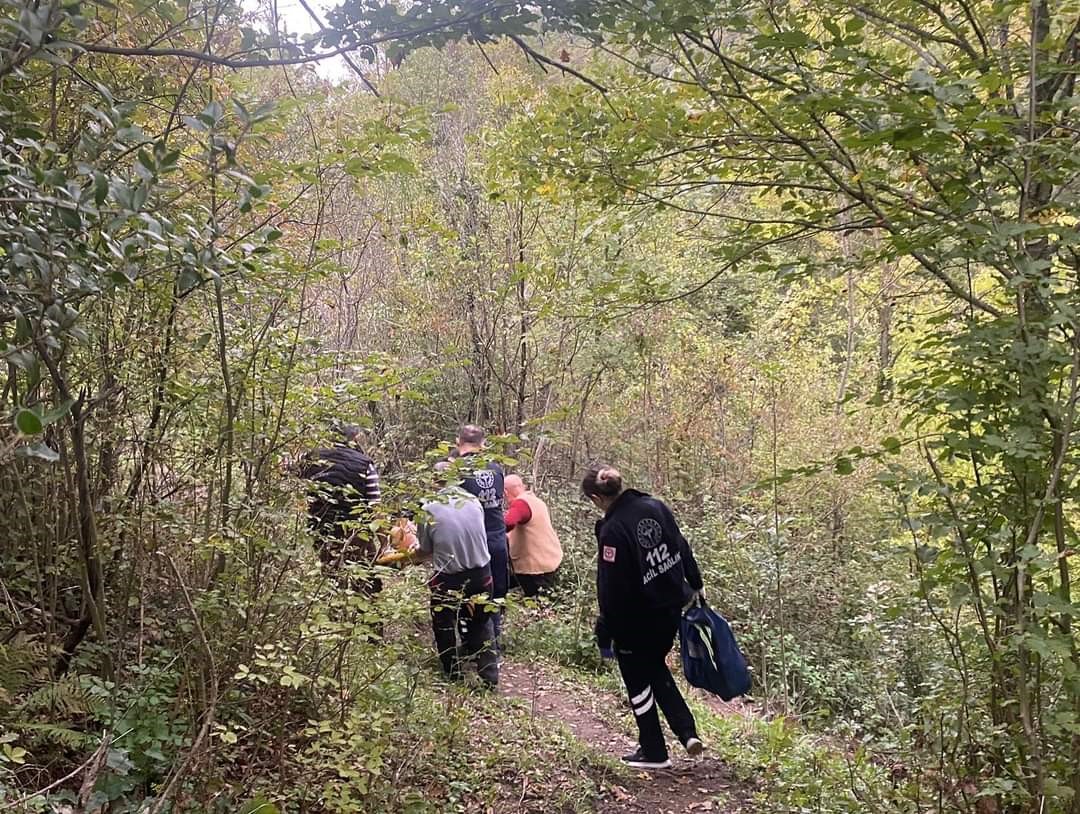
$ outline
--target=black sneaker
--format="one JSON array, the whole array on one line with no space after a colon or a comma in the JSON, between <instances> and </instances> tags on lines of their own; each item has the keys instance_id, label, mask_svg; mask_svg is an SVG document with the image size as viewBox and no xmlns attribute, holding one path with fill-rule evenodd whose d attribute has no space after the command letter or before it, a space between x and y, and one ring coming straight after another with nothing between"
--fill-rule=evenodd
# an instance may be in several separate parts
<instances>
[{"instance_id":1,"label":"black sneaker","mask_svg":"<svg viewBox=\"0 0 1080 814\"><path fill-rule=\"evenodd\" d=\"M701 740L695 736L687 740L684 746L688 755L692 757L699 757L705 750L705 746Z\"/></svg>"},{"instance_id":2,"label":"black sneaker","mask_svg":"<svg viewBox=\"0 0 1080 814\"><path fill-rule=\"evenodd\" d=\"M645 754L643 750L639 747L634 753L622 757L621 760L630 767L649 770L662 769L670 768L672 764L670 760L666 755L658 758L650 757Z\"/></svg>"}]
</instances>

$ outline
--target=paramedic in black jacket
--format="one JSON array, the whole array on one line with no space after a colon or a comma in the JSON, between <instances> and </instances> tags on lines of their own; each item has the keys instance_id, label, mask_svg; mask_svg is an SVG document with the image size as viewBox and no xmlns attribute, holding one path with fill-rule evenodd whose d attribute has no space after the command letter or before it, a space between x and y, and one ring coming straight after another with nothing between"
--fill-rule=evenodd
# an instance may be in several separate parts
<instances>
[{"instance_id":1,"label":"paramedic in black jacket","mask_svg":"<svg viewBox=\"0 0 1080 814\"><path fill-rule=\"evenodd\" d=\"M508 538L503 511L504 489L504 472L499 464L492 461L481 466L478 459L475 465L463 464L460 470L462 488L477 497L483 510L487 543L491 559L490 565L492 578L491 600L502 600L507 594L509 578ZM480 454L486 437L485 429L475 425L464 425L459 430L455 443L454 458L466 461ZM500 608L493 616L496 646L500 636L502 624L502 612Z\"/></svg>"},{"instance_id":2,"label":"paramedic in black jacket","mask_svg":"<svg viewBox=\"0 0 1080 814\"><path fill-rule=\"evenodd\" d=\"M657 711L657 705L690 756L700 755L704 747L697 734L695 721L665 662L677 634L683 608L703 588L699 567L669 508L663 502L637 490L623 488L621 475L613 467L594 467L587 472L582 483L583 494L605 513L595 526L598 545L597 580L599 615L596 625L597 641L603 655L616 657L639 729L639 749L622 760L632 767L657 770L671 766Z\"/></svg>"}]
</instances>

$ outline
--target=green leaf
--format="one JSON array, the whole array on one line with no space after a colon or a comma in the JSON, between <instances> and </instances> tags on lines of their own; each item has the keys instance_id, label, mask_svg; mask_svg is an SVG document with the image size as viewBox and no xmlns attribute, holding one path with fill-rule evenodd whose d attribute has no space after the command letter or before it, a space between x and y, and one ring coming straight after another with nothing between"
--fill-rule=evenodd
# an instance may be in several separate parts
<instances>
[{"instance_id":1,"label":"green leaf","mask_svg":"<svg viewBox=\"0 0 1080 814\"><path fill-rule=\"evenodd\" d=\"M59 207L57 210L59 216L64 225L70 229L79 230L82 228L82 221L78 211L65 207Z\"/></svg>"},{"instance_id":2,"label":"green leaf","mask_svg":"<svg viewBox=\"0 0 1080 814\"><path fill-rule=\"evenodd\" d=\"M854 467L851 459L844 457L840 457L835 460L834 469L837 474L845 476L853 473Z\"/></svg>"},{"instance_id":3,"label":"green leaf","mask_svg":"<svg viewBox=\"0 0 1080 814\"><path fill-rule=\"evenodd\" d=\"M909 86L917 90L931 90L935 87L936 82L933 76L923 69L918 69L913 72L909 78Z\"/></svg>"},{"instance_id":4,"label":"green leaf","mask_svg":"<svg viewBox=\"0 0 1080 814\"><path fill-rule=\"evenodd\" d=\"M102 172L94 172L94 198L96 206L101 206L107 198L109 189L109 184L108 179Z\"/></svg>"},{"instance_id":5,"label":"green leaf","mask_svg":"<svg viewBox=\"0 0 1080 814\"><path fill-rule=\"evenodd\" d=\"M346 161L343 167L344 171L351 176L358 177L368 174L373 170L372 165L368 161L361 157L354 157Z\"/></svg>"},{"instance_id":6,"label":"green leaf","mask_svg":"<svg viewBox=\"0 0 1080 814\"><path fill-rule=\"evenodd\" d=\"M17 411L14 419L14 423L16 428L21 434L29 436L40 434L44 428L44 423L41 417L36 411L26 408L22 408Z\"/></svg>"},{"instance_id":7,"label":"green leaf","mask_svg":"<svg viewBox=\"0 0 1080 814\"><path fill-rule=\"evenodd\" d=\"M180 293L187 293L202 284L203 280L199 273L194 269L190 267L186 267L181 270L178 280L178 289Z\"/></svg>"},{"instance_id":8,"label":"green leaf","mask_svg":"<svg viewBox=\"0 0 1080 814\"><path fill-rule=\"evenodd\" d=\"M403 156L395 154L386 154L381 157L379 163L380 167L383 171L391 173L412 174L416 174L416 167L410 160Z\"/></svg>"}]
</instances>

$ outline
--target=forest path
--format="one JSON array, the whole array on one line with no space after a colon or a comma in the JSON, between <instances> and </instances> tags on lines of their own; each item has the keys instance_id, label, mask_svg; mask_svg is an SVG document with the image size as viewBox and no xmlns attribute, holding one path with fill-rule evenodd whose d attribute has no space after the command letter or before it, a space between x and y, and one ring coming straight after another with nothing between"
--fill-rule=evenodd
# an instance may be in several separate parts
<instances>
[{"instance_id":1,"label":"forest path","mask_svg":"<svg viewBox=\"0 0 1080 814\"><path fill-rule=\"evenodd\" d=\"M688 757L669 735L673 768L667 770L635 773L631 780L621 785L610 784L596 810L602 814L633 812L637 814L692 814L696 812L718 812L728 814L752 811L751 789L709 750L698 760ZM538 664L528 664L505 661L500 676L500 693L523 701L530 707L529 726L535 727L557 722L565 725L589 750L616 757L631 751L636 745L632 737L608 723L612 708L629 716L629 708L624 699L571 681ZM725 714L724 707L710 704L717 713Z\"/></svg>"}]
</instances>

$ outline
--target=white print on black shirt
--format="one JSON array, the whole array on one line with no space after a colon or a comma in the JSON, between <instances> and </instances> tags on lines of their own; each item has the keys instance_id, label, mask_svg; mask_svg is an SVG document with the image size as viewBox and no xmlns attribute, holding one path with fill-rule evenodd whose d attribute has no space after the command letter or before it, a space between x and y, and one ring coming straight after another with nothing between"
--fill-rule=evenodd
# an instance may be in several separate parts
<instances>
[{"instance_id":1,"label":"white print on black shirt","mask_svg":"<svg viewBox=\"0 0 1080 814\"><path fill-rule=\"evenodd\" d=\"M654 566L643 574L642 580L642 584L646 585L655 578L665 573L677 565L681 562L681 553L675 553L674 556L669 556L666 544L661 544L658 549L651 551L646 555L646 559L649 564ZM658 552L662 552L662 556L652 557Z\"/></svg>"},{"instance_id":2,"label":"white print on black shirt","mask_svg":"<svg viewBox=\"0 0 1080 814\"><path fill-rule=\"evenodd\" d=\"M495 474L492 470L486 469L482 469L475 472L474 476L479 490L478 499L485 508L490 508L499 505L499 502L495 487Z\"/></svg>"},{"instance_id":3,"label":"white print on black shirt","mask_svg":"<svg viewBox=\"0 0 1080 814\"><path fill-rule=\"evenodd\" d=\"M653 567L658 567L665 560L669 558L668 545L664 543L655 548L648 551L646 555L646 560L649 565Z\"/></svg>"},{"instance_id":4,"label":"white print on black shirt","mask_svg":"<svg viewBox=\"0 0 1080 814\"><path fill-rule=\"evenodd\" d=\"M672 554L667 543L662 542L663 536L663 530L661 524L653 518L643 518L638 523L636 529L636 535L639 545L646 550L645 559L646 563L649 567L642 577L642 584L646 585L656 577L667 572L681 561L681 554L677 552Z\"/></svg>"},{"instance_id":5,"label":"white print on black shirt","mask_svg":"<svg viewBox=\"0 0 1080 814\"><path fill-rule=\"evenodd\" d=\"M651 549L661 542L663 535L662 527L658 521L652 518L643 518L637 525L636 532L637 540L640 546L646 549Z\"/></svg>"}]
</instances>

